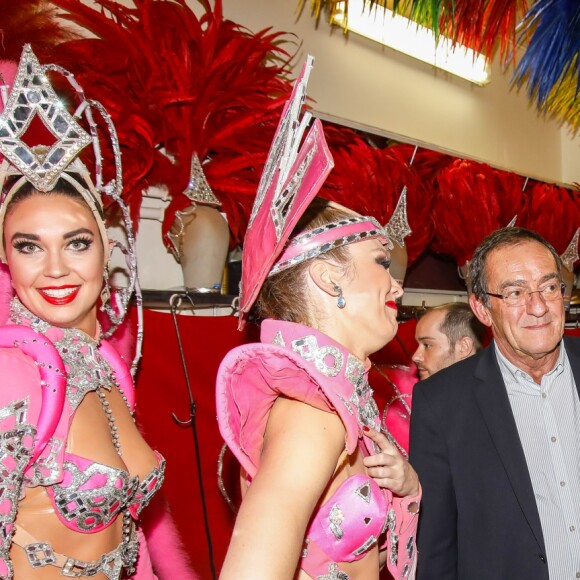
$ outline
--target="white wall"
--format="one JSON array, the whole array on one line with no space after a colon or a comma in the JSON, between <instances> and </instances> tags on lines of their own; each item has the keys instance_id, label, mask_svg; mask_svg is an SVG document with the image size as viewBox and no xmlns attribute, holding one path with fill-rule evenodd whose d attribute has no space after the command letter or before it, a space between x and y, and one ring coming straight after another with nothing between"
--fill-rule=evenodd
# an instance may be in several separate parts
<instances>
[{"instance_id":1,"label":"white wall","mask_svg":"<svg viewBox=\"0 0 580 580\"><path fill-rule=\"evenodd\" d=\"M580 135L575 135L565 128L561 131L562 143L562 182L569 183L580 184Z\"/></svg>"},{"instance_id":2,"label":"white wall","mask_svg":"<svg viewBox=\"0 0 580 580\"><path fill-rule=\"evenodd\" d=\"M483 88L437 70L430 66L355 35L346 38L338 28L332 30L322 19L317 29L307 9L299 18L296 10L297 0L224 0L224 15L254 31L271 26L274 30L294 33L302 43L301 55L312 54L316 57L315 68L309 83L309 94L316 100L315 109L327 116L343 119L347 124L372 128L405 140L422 143L463 156L487 162L495 166L548 181L580 182L580 140L573 144L566 131L561 129L557 122L540 119L524 94L519 94L509 89L509 72L502 75L497 65L492 66L492 82Z\"/></svg>"}]
</instances>

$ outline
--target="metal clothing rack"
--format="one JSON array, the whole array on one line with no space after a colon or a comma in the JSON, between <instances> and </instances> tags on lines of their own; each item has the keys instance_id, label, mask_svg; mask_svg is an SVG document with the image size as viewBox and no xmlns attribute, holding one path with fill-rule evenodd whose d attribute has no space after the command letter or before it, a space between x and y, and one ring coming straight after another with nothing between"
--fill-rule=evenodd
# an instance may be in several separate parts
<instances>
[{"instance_id":1,"label":"metal clothing rack","mask_svg":"<svg viewBox=\"0 0 580 580\"><path fill-rule=\"evenodd\" d=\"M171 311L174 306L179 314L184 310L192 310L194 314L198 310L208 310L220 308L231 308L231 314L237 314L239 298L237 295L225 294L221 294L218 292L201 292L184 289L150 290L143 290L143 307L150 309Z\"/></svg>"}]
</instances>

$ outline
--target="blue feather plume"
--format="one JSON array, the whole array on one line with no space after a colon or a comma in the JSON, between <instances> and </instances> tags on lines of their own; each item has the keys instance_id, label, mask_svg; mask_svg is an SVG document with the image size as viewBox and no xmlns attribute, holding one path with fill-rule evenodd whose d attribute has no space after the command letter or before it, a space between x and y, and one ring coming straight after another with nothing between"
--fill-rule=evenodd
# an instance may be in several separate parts
<instances>
[{"instance_id":1,"label":"blue feather plume","mask_svg":"<svg viewBox=\"0 0 580 580\"><path fill-rule=\"evenodd\" d=\"M537 0L524 17L520 40L531 36L528 46L517 67L512 81L519 87L525 84L530 98L536 100L539 108L544 108L551 91L567 75L572 75L576 80L576 96L580 89L580 0Z\"/></svg>"}]
</instances>

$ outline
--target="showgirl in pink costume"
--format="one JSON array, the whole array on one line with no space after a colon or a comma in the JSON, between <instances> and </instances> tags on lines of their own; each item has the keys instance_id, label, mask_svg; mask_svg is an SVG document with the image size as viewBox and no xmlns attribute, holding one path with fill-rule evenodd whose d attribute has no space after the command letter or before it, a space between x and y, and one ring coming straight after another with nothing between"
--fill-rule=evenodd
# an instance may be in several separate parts
<instances>
[{"instance_id":1,"label":"showgirl in pink costume","mask_svg":"<svg viewBox=\"0 0 580 580\"><path fill-rule=\"evenodd\" d=\"M395 578L414 578L416 561L415 537L421 489L414 470L380 431L380 417L367 378L370 362L368 358L396 335L396 301L403 291L389 273L389 242L382 227L373 218L360 216L342 207L313 199L333 165L319 121L315 122L301 145L308 118L298 121L311 64L310 58L297 82L280 124L262 177L244 245L240 312L240 325L253 316L261 320L261 342L232 349L221 364L217 380L217 407L220 432L242 465L244 497L221 575L222 580L266 578L334 580L377 579L385 562Z\"/></svg>"},{"instance_id":2,"label":"showgirl in pink costume","mask_svg":"<svg viewBox=\"0 0 580 580\"><path fill-rule=\"evenodd\" d=\"M39 64L30 47L26 46L9 94L6 86L1 88L3 109L0 118L0 224L2 279L10 281L13 291L8 304L5 292L0 297L0 460L3 466L0 481L0 577L46 580L69 577L117 580L134 576L143 580L155 579L138 521L142 510L162 485L165 460L145 443L134 424L134 385L129 367L101 332L97 317L99 300L111 319L111 332L120 323L136 280L133 238L129 228L127 253L130 276L129 288L117 296L113 306L105 273L111 247L103 216L102 193L118 199L121 186L120 153L109 118L96 102L87 101L72 77L68 76L81 101L73 116L60 101L47 78L48 67ZM114 179L104 182L97 114L105 121L115 162ZM49 145L29 147L25 134L34 120L40 120L53 136ZM76 155L92 143L96 172L94 179Z\"/></svg>"}]
</instances>

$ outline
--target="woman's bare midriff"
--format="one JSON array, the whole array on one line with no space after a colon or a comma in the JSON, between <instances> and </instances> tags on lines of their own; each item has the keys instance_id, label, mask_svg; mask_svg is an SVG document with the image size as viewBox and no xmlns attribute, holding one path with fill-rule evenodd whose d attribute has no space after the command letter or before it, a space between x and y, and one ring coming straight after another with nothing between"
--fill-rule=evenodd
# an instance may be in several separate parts
<instances>
[{"instance_id":1,"label":"woman's bare midriff","mask_svg":"<svg viewBox=\"0 0 580 580\"><path fill-rule=\"evenodd\" d=\"M125 470L143 479L156 464L156 457L140 435L120 394L114 388L107 396L116 421L123 455L119 456L112 443L110 429L97 394L93 392L87 394L75 413L67 441L67 452L90 459L98 463ZM86 562L94 562L103 555L116 549L122 541L122 514L108 527L96 533L80 533L67 527L58 519L45 487L25 487L25 496L19 503L15 525L24 529L38 541L49 543L55 552ZM15 579L46 580L62 579L61 569L50 565L37 568L31 566L23 548L13 543L10 551ZM106 580L104 573L92 577L96 580Z\"/></svg>"}]
</instances>

